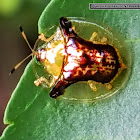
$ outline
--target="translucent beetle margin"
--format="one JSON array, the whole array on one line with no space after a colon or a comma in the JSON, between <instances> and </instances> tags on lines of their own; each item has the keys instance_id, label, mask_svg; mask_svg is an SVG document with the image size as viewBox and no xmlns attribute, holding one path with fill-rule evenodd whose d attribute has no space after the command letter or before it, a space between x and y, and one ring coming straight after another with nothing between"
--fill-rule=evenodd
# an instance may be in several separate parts
<instances>
[{"instance_id":1,"label":"translucent beetle margin","mask_svg":"<svg viewBox=\"0 0 140 140\"><path fill-rule=\"evenodd\" d=\"M119 63L122 65L118 70L115 76L113 76L112 81L104 83L89 79L84 78L87 80L82 79L76 80L71 82L69 81L70 86L65 85L63 90L61 84L68 84L64 82L60 84L60 90L64 92L64 94L60 96L58 95L50 96L53 98L73 100L84 101L95 101L112 95L122 88L128 79L130 72L131 59L129 49L125 42L120 38L116 39L112 33L108 30L90 21L90 22L86 20L74 18L68 18L68 21L65 21L67 25L68 22L72 23L72 28L60 24L60 27L50 29L50 31L54 32L51 37L47 38L42 33L39 37L35 45L35 50L37 54L33 59L37 59L34 63L33 68L37 79L34 84L37 86L41 85L46 88L51 88L53 89L58 88L58 84L65 76L65 79L69 77L68 71L78 67L76 65L80 63L80 67L84 61L84 57L82 57L82 51L78 51L71 47L67 47L67 51L65 47L70 45L70 38L74 37L76 33L77 37L83 38L84 40L89 41L97 46L101 45L107 45L107 44L113 48L117 54ZM102 53L96 52L96 61L100 63L93 66L93 72L98 71L99 67L103 69L105 68L106 72L109 72L109 70L113 69L113 63L117 63L112 60L108 59L110 65L102 66L100 65L102 60ZM73 56L80 57L75 59ZM72 58L67 56L71 54ZM75 64L74 61L79 61ZM87 53L89 52L87 49ZM71 61L71 63L67 62ZM80 72L79 74L78 76L80 76ZM92 53L88 54L91 55ZM71 59L73 60L68 60ZM66 72L67 69L67 74ZM85 73L86 74L87 70Z\"/></svg>"}]
</instances>

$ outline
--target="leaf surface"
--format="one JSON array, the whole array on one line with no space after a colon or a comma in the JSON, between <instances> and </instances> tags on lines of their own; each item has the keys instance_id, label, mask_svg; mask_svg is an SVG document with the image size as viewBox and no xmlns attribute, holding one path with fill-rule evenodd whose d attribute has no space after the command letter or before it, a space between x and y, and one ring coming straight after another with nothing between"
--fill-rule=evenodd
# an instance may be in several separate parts
<instances>
[{"instance_id":1,"label":"leaf surface","mask_svg":"<svg viewBox=\"0 0 140 140\"><path fill-rule=\"evenodd\" d=\"M140 31L139 27L140 19L140 10L89 10L89 1L81 0L76 0L72 1L68 0L52 0L46 8L42 14L39 21L39 33L43 33L47 34L44 30L54 25L58 25L59 18L63 16L66 17L83 17L91 19L95 19L95 22L102 23L108 26L113 30L117 30L119 34L122 34L127 42L128 46L130 48L132 56L132 70L131 75L127 84L121 92L111 97L104 100L93 103L77 103L69 102L61 100L54 100L49 97L49 90L44 89L41 87L35 87L33 83L35 79L32 67L33 60L29 63L16 88L12 95L5 112L4 120L5 124L9 124L1 136L0 140L69 140L136 140L140 139L140 78L140 66L139 68L140 60L140 49L139 45ZM119 0L115 0L115 2L122 2ZM108 0L106 2L112 2ZM134 1L138 3L138 0ZM105 2L103 0L100 2ZM126 2L131 2L131 0Z\"/></svg>"}]
</instances>

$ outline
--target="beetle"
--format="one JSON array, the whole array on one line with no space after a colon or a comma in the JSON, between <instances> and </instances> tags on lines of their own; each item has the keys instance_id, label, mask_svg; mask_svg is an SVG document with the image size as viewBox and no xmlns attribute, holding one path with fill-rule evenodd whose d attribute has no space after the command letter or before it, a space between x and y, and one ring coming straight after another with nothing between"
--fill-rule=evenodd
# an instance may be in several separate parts
<instances>
[{"instance_id":1,"label":"beetle","mask_svg":"<svg viewBox=\"0 0 140 140\"><path fill-rule=\"evenodd\" d=\"M90 40L86 40L77 35L75 31L72 26L72 22L70 21L65 17L61 17L59 21L60 26L59 28L59 32L55 40L55 35L51 36L53 37L47 38L43 35L45 34L40 34L39 39L45 42L45 45L38 47L38 49L33 53L39 63L41 63L47 71L53 75L53 79L51 84L47 78L43 77L38 78L35 82L34 82L36 86L38 86L43 82L44 82L48 85L50 83L50 87L54 86L53 87L50 92L50 97L55 98L59 96L64 94L65 89L71 85L80 81L86 81L88 82L90 87L95 91L97 90L95 86L94 87L94 82L104 84L106 85L107 89L111 89L112 88L111 84L116 78L122 70L126 67L122 60L122 59L117 49L112 45L99 43L97 44ZM55 67L55 58L57 54L61 54L62 58L62 62L61 67ZM57 68L56 72L58 72L57 74L50 70L49 71L51 65L53 69Z\"/></svg>"},{"instance_id":2,"label":"beetle","mask_svg":"<svg viewBox=\"0 0 140 140\"><path fill-rule=\"evenodd\" d=\"M106 42L108 38L105 38L100 42L95 41L94 39L97 34L98 33L94 32L93 33L89 40L87 40L79 36L72 25L72 22L65 17L61 17L59 21L59 25L55 33L50 37L46 37L42 32L38 37L33 50L30 45L24 32L20 25L20 30L23 37L26 42L32 53L19 63L11 70L10 75L26 60L31 56L36 59L36 63L41 64L42 68L46 75L39 76L36 70L36 74L37 80L33 81L36 86L42 85L48 88L51 88L50 97L55 99L61 95L63 95L66 88L75 83L84 81L88 83L89 86L94 92L97 91L95 84L100 84L105 85L108 90L112 89L112 82L116 79L123 69L127 68L123 62L119 52L116 47ZM96 95L100 98L104 97L101 95ZM95 98L97 98L96 96L95 94Z\"/></svg>"}]
</instances>

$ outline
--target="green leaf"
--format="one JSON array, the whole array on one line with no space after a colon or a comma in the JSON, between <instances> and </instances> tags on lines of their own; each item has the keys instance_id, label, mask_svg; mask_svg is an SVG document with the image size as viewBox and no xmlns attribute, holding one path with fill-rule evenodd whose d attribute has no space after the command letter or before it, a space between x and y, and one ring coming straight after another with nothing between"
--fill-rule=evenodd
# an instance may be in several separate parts
<instances>
[{"instance_id":1,"label":"green leaf","mask_svg":"<svg viewBox=\"0 0 140 140\"><path fill-rule=\"evenodd\" d=\"M130 48L133 60L132 69L131 75L127 84L121 92L107 99L93 103L83 103L69 102L61 100L54 100L49 97L49 90L44 89L41 87L35 87L33 83L35 79L32 67L33 60L29 63L21 79L12 95L5 112L4 120L5 124L9 124L1 136L0 140L136 140L140 139L140 93L139 95L140 87L140 54L139 40L140 34L139 28L140 18L140 14L139 10L92 10L94 11L89 10L89 1L83 0L76 0L72 1L68 0L52 0L46 8L42 14L39 21L39 33L44 32L45 29L58 24L58 21L61 16L72 17L83 17L91 19L95 19L95 22L102 23L106 25L113 30L117 30L118 33L123 35L127 43ZM115 0L115 2L121 2L121 0ZM112 0L107 0L108 4ZM130 0L126 2L134 2ZM138 3L138 0L134 1ZM105 2L103 0L100 2Z\"/></svg>"}]
</instances>

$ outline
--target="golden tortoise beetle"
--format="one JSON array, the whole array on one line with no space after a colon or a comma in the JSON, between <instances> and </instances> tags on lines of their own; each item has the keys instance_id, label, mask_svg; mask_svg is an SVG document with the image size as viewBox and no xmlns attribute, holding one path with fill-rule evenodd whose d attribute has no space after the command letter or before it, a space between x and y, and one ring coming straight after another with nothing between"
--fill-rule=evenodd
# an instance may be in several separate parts
<instances>
[{"instance_id":1,"label":"golden tortoise beetle","mask_svg":"<svg viewBox=\"0 0 140 140\"><path fill-rule=\"evenodd\" d=\"M41 33L38 40L44 42L40 45L36 43L35 47L36 51L35 56L38 62L42 64L44 71L48 73L48 77L41 76L34 82L36 86L43 84L47 85L48 88L53 87L50 92L50 97L55 98L59 96L64 94L65 89L71 85L80 81L87 81L92 90L96 91L97 89L94 83L101 83L106 85L107 89L111 89L112 88L111 84L116 78L123 69L126 68L117 49L113 46L105 43L101 44L97 44L93 43L94 33L90 40L90 41L84 39L78 36L75 31L72 27L72 23L66 17L60 17L60 27L57 28L57 32L49 38L47 38ZM57 57L60 62L58 64L56 61L56 57Z\"/></svg>"}]
</instances>

